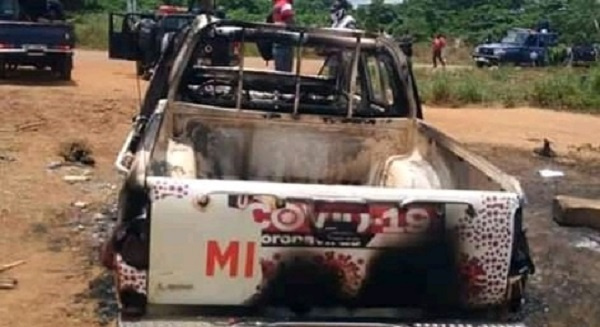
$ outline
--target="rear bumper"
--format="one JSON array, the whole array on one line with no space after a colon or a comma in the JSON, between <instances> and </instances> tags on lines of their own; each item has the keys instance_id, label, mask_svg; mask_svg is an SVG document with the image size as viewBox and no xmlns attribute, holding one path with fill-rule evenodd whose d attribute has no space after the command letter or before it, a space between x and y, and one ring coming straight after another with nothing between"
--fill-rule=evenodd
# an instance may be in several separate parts
<instances>
[{"instance_id":1,"label":"rear bumper","mask_svg":"<svg viewBox=\"0 0 600 327\"><path fill-rule=\"evenodd\" d=\"M42 64L49 65L56 62L58 60L66 57L70 59L73 55L73 50L57 49L47 49L43 51L28 51L24 49L0 49L0 61L11 64L27 65Z\"/></svg>"},{"instance_id":2,"label":"rear bumper","mask_svg":"<svg viewBox=\"0 0 600 327\"><path fill-rule=\"evenodd\" d=\"M475 322L467 322L463 321L457 322L423 322L405 323L351 322L307 322L301 321L295 322L291 321L277 322L244 321L246 322L230 322L226 325L233 327L528 327L523 323L497 323ZM223 322L215 322L207 320L142 320L138 321L118 321L117 327L205 327L222 326Z\"/></svg>"},{"instance_id":3,"label":"rear bumper","mask_svg":"<svg viewBox=\"0 0 600 327\"><path fill-rule=\"evenodd\" d=\"M497 63L501 61L501 58L497 56L486 55L478 54L473 54L472 57L475 62L492 63Z\"/></svg>"}]
</instances>

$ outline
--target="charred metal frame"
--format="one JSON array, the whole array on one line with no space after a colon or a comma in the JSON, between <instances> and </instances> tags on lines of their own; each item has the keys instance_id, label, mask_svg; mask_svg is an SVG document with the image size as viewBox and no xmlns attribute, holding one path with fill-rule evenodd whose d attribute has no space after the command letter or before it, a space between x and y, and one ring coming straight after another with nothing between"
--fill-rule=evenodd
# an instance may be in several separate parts
<instances>
[{"instance_id":1,"label":"charred metal frame","mask_svg":"<svg viewBox=\"0 0 600 327\"><path fill-rule=\"evenodd\" d=\"M245 54L245 31L246 30L242 29L241 41L240 46L240 60L239 67L238 88L236 94L236 108L237 110L241 110L241 105L243 93L243 78L244 74Z\"/></svg>"},{"instance_id":2,"label":"charred metal frame","mask_svg":"<svg viewBox=\"0 0 600 327\"><path fill-rule=\"evenodd\" d=\"M312 44L327 44L354 50L351 66L349 85L344 86L344 91L348 93L347 118L353 117L354 95L356 91L356 80L358 73L358 66L361 50L383 48L389 45L381 41L378 35L359 30L342 30L323 28L308 28L258 23L252 23L230 20L220 20L204 19L200 17L193 23L192 32L182 52L177 58L175 68L172 72L171 77L172 87L169 93L169 100L173 101L175 90L179 88L180 78L191 55L203 35L202 30L212 27L215 32L220 27L229 27L238 30L230 31L220 31L225 35L240 40L240 61L237 68L239 73L236 96L236 110L242 110L244 67L245 69L245 43L250 40L267 37L276 42L282 40L289 44L291 38L296 45L295 86L295 96L293 110L294 115L298 114L301 83L302 54L305 46ZM417 108L409 108L409 116L413 117ZM399 62L397 64L401 66L407 63Z\"/></svg>"}]
</instances>

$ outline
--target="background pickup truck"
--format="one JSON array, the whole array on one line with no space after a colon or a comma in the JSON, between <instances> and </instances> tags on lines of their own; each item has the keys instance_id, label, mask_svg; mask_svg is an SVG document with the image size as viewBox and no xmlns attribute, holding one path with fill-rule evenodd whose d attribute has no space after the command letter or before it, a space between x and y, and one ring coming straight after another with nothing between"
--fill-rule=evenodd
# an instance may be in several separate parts
<instances>
[{"instance_id":1,"label":"background pickup truck","mask_svg":"<svg viewBox=\"0 0 600 327\"><path fill-rule=\"evenodd\" d=\"M119 198L118 226L103 252L103 263L114 271L121 312L120 326L216 326L234 318L237 326L264 323L270 326L359 326L359 320L369 327L386 320L395 326L417 326L421 323L456 318L465 323L482 312L488 320L468 326L495 326L491 323L507 319L506 311L519 309L527 278L535 270L529 255L522 214L524 198L519 182L422 120L419 96L405 56L394 40L357 31L339 31L213 20L201 15L170 43L150 83L140 114L117 159L116 166L126 177ZM245 46L269 39L293 47L298 59L295 72L281 72L244 66ZM226 40L240 43L240 66L215 65L204 44ZM302 65L304 53L324 54L320 68Z\"/></svg>"},{"instance_id":2,"label":"background pickup truck","mask_svg":"<svg viewBox=\"0 0 600 327\"><path fill-rule=\"evenodd\" d=\"M20 66L31 66L41 70L49 66L62 80L70 80L73 66L73 50L75 43L73 26L63 21L24 21L20 19L23 8L19 7L22 1L0 0L7 3L0 7L3 11L0 15L0 77L5 76L7 71L16 69Z\"/></svg>"},{"instance_id":3,"label":"background pickup truck","mask_svg":"<svg viewBox=\"0 0 600 327\"><path fill-rule=\"evenodd\" d=\"M472 55L477 67L493 66L505 64L544 66L550 64L550 60L549 49L557 44L558 34L551 32L539 32L534 30L522 28L514 28L509 30L499 43L479 44L473 51Z\"/></svg>"}]
</instances>

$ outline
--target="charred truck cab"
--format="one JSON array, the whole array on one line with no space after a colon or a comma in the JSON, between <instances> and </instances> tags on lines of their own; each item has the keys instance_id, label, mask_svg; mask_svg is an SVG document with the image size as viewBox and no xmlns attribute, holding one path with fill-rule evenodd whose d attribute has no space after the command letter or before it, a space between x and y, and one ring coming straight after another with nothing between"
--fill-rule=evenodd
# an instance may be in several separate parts
<instances>
[{"instance_id":1,"label":"charred truck cab","mask_svg":"<svg viewBox=\"0 0 600 327\"><path fill-rule=\"evenodd\" d=\"M220 20L203 14L173 39L160 59L138 117L117 158L116 166L125 177L120 195L118 225L103 252L103 261L114 273L121 312L119 326L214 326L225 324L240 326L426 326L426 322L440 326L523 326L506 323L507 313L519 310L528 276L533 273L522 216L524 197L519 182L424 121L415 84L407 60L395 40L359 31L303 28ZM245 63L246 48L270 40L295 48L295 72L281 72ZM239 65L216 60L206 48L215 42L240 42ZM303 65L305 55L321 62L321 69Z\"/></svg>"}]
</instances>

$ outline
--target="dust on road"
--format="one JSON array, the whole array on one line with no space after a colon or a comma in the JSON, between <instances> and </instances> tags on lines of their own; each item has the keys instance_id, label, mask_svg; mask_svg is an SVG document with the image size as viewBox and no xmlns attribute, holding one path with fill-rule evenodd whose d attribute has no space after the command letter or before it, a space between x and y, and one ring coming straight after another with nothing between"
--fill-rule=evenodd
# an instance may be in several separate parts
<instances>
[{"instance_id":1,"label":"dust on road","mask_svg":"<svg viewBox=\"0 0 600 327\"><path fill-rule=\"evenodd\" d=\"M114 195L114 186L119 184L112 163L128 131L139 100L138 85L134 75L134 63L109 61L105 52L77 51L73 83L60 83L44 78L34 78L33 73L25 73L10 80L0 80L0 107L3 115L0 124L0 154L12 157L15 161L0 160L0 264L27 259L26 264L9 272L20 281L17 289L0 293L0 326L23 327L77 327L97 324L92 301L77 295L86 293L88 283L98 272L83 253L79 232L71 223L73 219L72 204L75 200L92 204L105 202ZM567 170L570 186L562 188L566 192L585 193L592 196L600 196L598 153L577 151L573 148L588 143L598 145L599 117L530 109L434 109L426 108L426 119L459 140L472 144L474 149L497 162L503 169L522 178L531 203L527 218L536 262L541 270L532 282L532 305L531 321L541 325L550 317L549 326L566 326L580 315L585 315L577 326L600 326L600 313L594 306L600 295L600 254L587 249L576 249L570 241L588 235L586 231L571 232L554 226L549 215L549 191L536 175L535 170L551 165ZM62 180L63 173L47 169L49 163L58 159L56 152L61 141L84 138L91 144L96 162L91 181L81 185L69 185ZM552 140L561 155L581 156L581 162L547 163L533 157L531 150L543 137ZM318 71L318 62L305 68ZM256 60L252 65L264 66L264 62Z\"/></svg>"}]
</instances>

